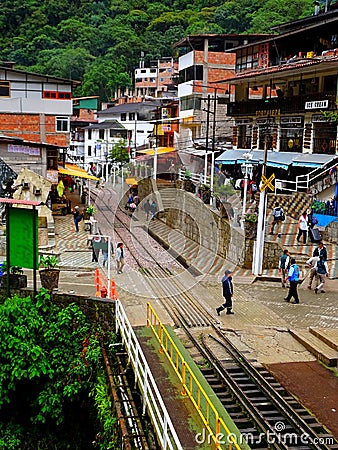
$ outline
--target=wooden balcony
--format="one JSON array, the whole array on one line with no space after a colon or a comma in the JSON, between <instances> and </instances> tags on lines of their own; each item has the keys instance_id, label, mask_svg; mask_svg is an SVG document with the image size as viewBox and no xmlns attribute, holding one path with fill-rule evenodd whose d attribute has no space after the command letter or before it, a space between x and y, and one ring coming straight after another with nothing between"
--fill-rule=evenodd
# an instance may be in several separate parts
<instances>
[{"instance_id":1,"label":"wooden balcony","mask_svg":"<svg viewBox=\"0 0 338 450\"><path fill-rule=\"evenodd\" d=\"M251 115L264 116L270 115L273 116L277 116L285 114L296 114L305 112L305 106L306 102L328 100L328 108L324 109L328 111L336 110L336 91L324 92L297 96L277 98L279 97L263 99L255 99L237 102L230 102L228 105L228 115L233 116Z\"/></svg>"}]
</instances>

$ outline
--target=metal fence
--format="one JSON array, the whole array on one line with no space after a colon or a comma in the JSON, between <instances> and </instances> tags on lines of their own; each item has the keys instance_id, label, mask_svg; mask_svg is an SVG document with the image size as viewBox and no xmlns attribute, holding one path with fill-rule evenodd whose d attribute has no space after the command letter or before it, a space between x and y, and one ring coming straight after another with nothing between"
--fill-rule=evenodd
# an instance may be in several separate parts
<instances>
[{"instance_id":1,"label":"metal fence","mask_svg":"<svg viewBox=\"0 0 338 450\"><path fill-rule=\"evenodd\" d=\"M152 329L160 344L162 353L164 352L175 371L182 385L181 393L189 397L200 416L209 434L214 442L217 449L222 449L218 438L222 435L224 440L229 443L226 448L229 450L236 449L240 450L242 448L236 443L237 439L233 432L228 427L220 415L217 409L212 401L201 385L198 379L171 337L167 330L161 322L158 316L149 302L147 305L147 325Z\"/></svg>"},{"instance_id":2,"label":"metal fence","mask_svg":"<svg viewBox=\"0 0 338 450\"><path fill-rule=\"evenodd\" d=\"M120 301L116 301L116 331L120 333L124 345L128 353L129 359L133 367L135 376L135 382L137 382L142 395L143 403L143 414L147 411L152 422L160 444L162 449L177 450L183 450L183 449L157 386L140 345L132 327L128 319Z\"/></svg>"}]
</instances>

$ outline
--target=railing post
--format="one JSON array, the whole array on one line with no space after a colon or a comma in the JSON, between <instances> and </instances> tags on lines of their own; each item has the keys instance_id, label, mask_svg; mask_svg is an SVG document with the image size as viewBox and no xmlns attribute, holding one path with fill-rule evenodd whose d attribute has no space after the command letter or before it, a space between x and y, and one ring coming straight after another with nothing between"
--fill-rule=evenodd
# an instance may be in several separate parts
<instances>
[{"instance_id":1,"label":"railing post","mask_svg":"<svg viewBox=\"0 0 338 450\"><path fill-rule=\"evenodd\" d=\"M184 360L182 362L182 384L181 395L186 395L186 391L185 387L186 381L186 364Z\"/></svg>"},{"instance_id":2,"label":"railing post","mask_svg":"<svg viewBox=\"0 0 338 450\"><path fill-rule=\"evenodd\" d=\"M164 416L163 427L163 435L162 448L165 450L166 450L167 446L167 442L168 438L167 433L167 418L168 417Z\"/></svg>"},{"instance_id":3,"label":"railing post","mask_svg":"<svg viewBox=\"0 0 338 450\"><path fill-rule=\"evenodd\" d=\"M144 416L146 412L147 401L148 387L148 372L146 369L145 374L144 380L143 395L143 400L142 411L142 415Z\"/></svg>"}]
</instances>

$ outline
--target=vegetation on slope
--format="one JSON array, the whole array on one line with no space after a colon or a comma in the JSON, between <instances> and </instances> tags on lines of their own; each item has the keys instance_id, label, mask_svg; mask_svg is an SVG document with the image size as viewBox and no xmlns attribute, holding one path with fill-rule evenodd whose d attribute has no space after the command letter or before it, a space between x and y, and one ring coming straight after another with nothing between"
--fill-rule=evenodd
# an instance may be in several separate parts
<instances>
[{"instance_id":1,"label":"vegetation on slope","mask_svg":"<svg viewBox=\"0 0 338 450\"><path fill-rule=\"evenodd\" d=\"M17 62L17 67L40 73L83 81L82 86L77 90L76 95L100 95L102 101L112 97L116 87L124 88L131 85L133 71L137 66L143 51L146 64L156 58L173 56L173 45L176 41L189 34L208 33L268 33L270 26L313 14L313 0L296 0L292 3L279 0L230 0L224 2L220 0L97 0L1 0L0 25L2 32L2 38L0 42L0 59Z\"/></svg>"}]
</instances>

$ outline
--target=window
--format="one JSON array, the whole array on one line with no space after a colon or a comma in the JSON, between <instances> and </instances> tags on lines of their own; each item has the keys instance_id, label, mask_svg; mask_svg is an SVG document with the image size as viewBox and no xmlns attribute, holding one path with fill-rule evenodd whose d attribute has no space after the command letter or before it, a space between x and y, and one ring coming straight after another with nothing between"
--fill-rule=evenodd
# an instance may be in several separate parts
<instances>
[{"instance_id":1,"label":"window","mask_svg":"<svg viewBox=\"0 0 338 450\"><path fill-rule=\"evenodd\" d=\"M88 146L88 156L92 156L92 146Z\"/></svg>"},{"instance_id":2,"label":"window","mask_svg":"<svg viewBox=\"0 0 338 450\"><path fill-rule=\"evenodd\" d=\"M9 97L10 95L10 82L8 81L0 80L0 97Z\"/></svg>"},{"instance_id":3,"label":"window","mask_svg":"<svg viewBox=\"0 0 338 450\"><path fill-rule=\"evenodd\" d=\"M104 129L100 129L99 132L99 139L104 140L105 136L105 131Z\"/></svg>"},{"instance_id":4,"label":"window","mask_svg":"<svg viewBox=\"0 0 338 450\"><path fill-rule=\"evenodd\" d=\"M180 84L186 82L188 82L194 80L203 80L203 66L201 65L195 65L187 68L179 72L179 82Z\"/></svg>"},{"instance_id":5,"label":"window","mask_svg":"<svg viewBox=\"0 0 338 450\"><path fill-rule=\"evenodd\" d=\"M69 124L69 117L65 117L61 116L60 117L56 117L56 131L59 132L69 132L70 129Z\"/></svg>"},{"instance_id":6,"label":"window","mask_svg":"<svg viewBox=\"0 0 338 450\"><path fill-rule=\"evenodd\" d=\"M92 138L92 130L90 129L88 129L88 140L91 140Z\"/></svg>"},{"instance_id":7,"label":"window","mask_svg":"<svg viewBox=\"0 0 338 450\"><path fill-rule=\"evenodd\" d=\"M183 110L191 110L189 109L201 110L201 99L200 97L192 96L188 96L186 97L182 97L180 101L180 109Z\"/></svg>"},{"instance_id":8,"label":"window","mask_svg":"<svg viewBox=\"0 0 338 450\"><path fill-rule=\"evenodd\" d=\"M42 98L47 99L61 99L69 100L73 97L71 97L71 92L67 92L49 91L43 91L42 94Z\"/></svg>"},{"instance_id":9,"label":"window","mask_svg":"<svg viewBox=\"0 0 338 450\"><path fill-rule=\"evenodd\" d=\"M126 113L121 113L121 121L126 121L127 117L126 118Z\"/></svg>"},{"instance_id":10,"label":"window","mask_svg":"<svg viewBox=\"0 0 338 450\"><path fill-rule=\"evenodd\" d=\"M135 119L135 113L129 113L129 119L130 121L134 121Z\"/></svg>"}]
</instances>

